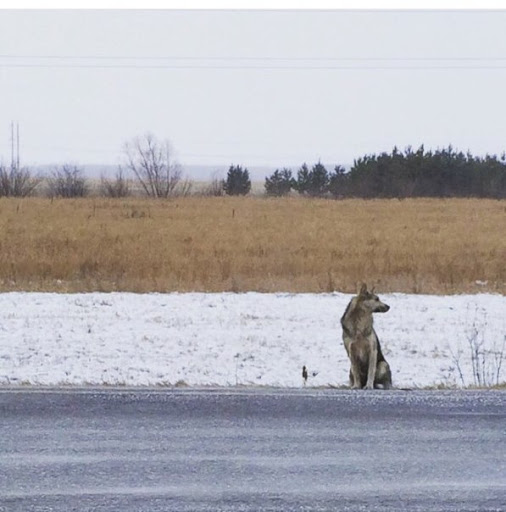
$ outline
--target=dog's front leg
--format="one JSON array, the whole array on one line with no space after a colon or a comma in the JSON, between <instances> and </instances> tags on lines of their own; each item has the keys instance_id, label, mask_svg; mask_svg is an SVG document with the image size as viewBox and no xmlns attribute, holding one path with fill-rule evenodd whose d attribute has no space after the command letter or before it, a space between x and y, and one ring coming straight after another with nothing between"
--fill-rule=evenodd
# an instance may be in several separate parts
<instances>
[{"instance_id":1,"label":"dog's front leg","mask_svg":"<svg viewBox=\"0 0 506 512\"><path fill-rule=\"evenodd\" d=\"M370 344L369 351L368 372L366 385L364 389L374 389L374 383L376 371L377 359L377 346L376 341L374 338L373 340L369 340Z\"/></svg>"},{"instance_id":2,"label":"dog's front leg","mask_svg":"<svg viewBox=\"0 0 506 512\"><path fill-rule=\"evenodd\" d=\"M361 389L361 382L359 373L357 367L357 365L352 362L350 374L350 381L351 389Z\"/></svg>"},{"instance_id":3,"label":"dog's front leg","mask_svg":"<svg viewBox=\"0 0 506 512\"><path fill-rule=\"evenodd\" d=\"M350 381L351 389L361 389L361 381L359 369L360 361L360 354L356 343L352 342L349 347L349 355L351 364L350 375Z\"/></svg>"}]
</instances>

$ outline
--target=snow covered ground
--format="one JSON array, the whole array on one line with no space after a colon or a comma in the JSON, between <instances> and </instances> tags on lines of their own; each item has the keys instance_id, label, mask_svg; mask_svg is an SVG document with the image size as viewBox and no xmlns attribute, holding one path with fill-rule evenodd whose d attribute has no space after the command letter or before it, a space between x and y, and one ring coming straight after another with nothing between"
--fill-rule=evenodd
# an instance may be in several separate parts
<instances>
[{"instance_id":1,"label":"snow covered ground","mask_svg":"<svg viewBox=\"0 0 506 512\"><path fill-rule=\"evenodd\" d=\"M84 294L0 293L0 385L117 385L138 386L179 385L200 386L267 386L298 387L302 386L301 367L306 364L310 374L308 386L347 386L349 364L341 339L340 318L351 296L346 294L265 294L257 293L235 294L174 293L168 294L92 293ZM386 294L379 297L392 307L387 314L375 314L375 326L381 340L384 353L392 368L394 387L462 386L474 384L470 343L481 344L482 357L479 369L487 384L495 383L500 359L497 353L505 349L506 319L506 297L488 294L449 296ZM506 381L506 361L504 361L500 382Z\"/></svg>"}]
</instances>

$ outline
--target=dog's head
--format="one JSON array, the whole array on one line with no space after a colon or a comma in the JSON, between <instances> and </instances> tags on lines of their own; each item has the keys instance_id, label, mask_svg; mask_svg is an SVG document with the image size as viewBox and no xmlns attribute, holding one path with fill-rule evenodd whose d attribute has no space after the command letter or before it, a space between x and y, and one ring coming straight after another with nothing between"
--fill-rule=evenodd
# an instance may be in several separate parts
<instances>
[{"instance_id":1,"label":"dog's head","mask_svg":"<svg viewBox=\"0 0 506 512\"><path fill-rule=\"evenodd\" d=\"M386 312L391 308L387 304L383 303L379 298L374 292L374 288L370 291L367 290L366 284L362 284L362 286L358 295L358 301L361 307L373 313L377 312L382 313Z\"/></svg>"}]
</instances>

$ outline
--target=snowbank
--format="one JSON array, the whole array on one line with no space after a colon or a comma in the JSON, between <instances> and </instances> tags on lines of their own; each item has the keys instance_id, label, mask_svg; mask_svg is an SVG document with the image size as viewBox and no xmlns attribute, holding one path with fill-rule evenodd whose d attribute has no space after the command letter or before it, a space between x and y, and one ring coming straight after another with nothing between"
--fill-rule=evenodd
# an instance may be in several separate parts
<instances>
[{"instance_id":1,"label":"snowbank","mask_svg":"<svg viewBox=\"0 0 506 512\"><path fill-rule=\"evenodd\" d=\"M251 385L262 386L298 387L302 386L301 367L306 364L310 374L308 386L341 386L347 384L349 364L341 339L340 318L351 296L344 294L231 294L176 293L166 294L93 293L81 294L0 293L0 384L156 386L160 385L219 386ZM383 351L392 368L394 387L405 387L474 384L470 342L482 343L482 349L500 351L504 344L506 329L506 297L495 295L432 296L397 294L385 294L380 297L392 307L388 313L375 315L375 326L382 342ZM498 358L487 352L482 370L493 384L496 380ZM506 360L500 381L506 380Z\"/></svg>"}]
</instances>

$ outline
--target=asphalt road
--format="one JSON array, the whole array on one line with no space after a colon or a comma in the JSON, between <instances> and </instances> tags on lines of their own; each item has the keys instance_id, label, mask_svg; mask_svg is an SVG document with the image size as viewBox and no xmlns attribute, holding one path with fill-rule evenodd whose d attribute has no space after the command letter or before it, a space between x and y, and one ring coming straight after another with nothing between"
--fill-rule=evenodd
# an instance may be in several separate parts
<instances>
[{"instance_id":1,"label":"asphalt road","mask_svg":"<svg viewBox=\"0 0 506 512\"><path fill-rule=\"evenodd\" d=\"M5 390L0 390L0 512L90 511L153 512L161 511L194 512L241 511L506 511L506 392L375 391L189 390Z\"/></svg>"}]
</instances>

